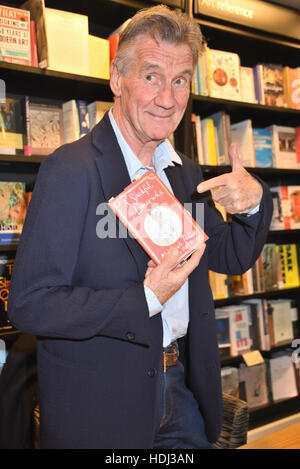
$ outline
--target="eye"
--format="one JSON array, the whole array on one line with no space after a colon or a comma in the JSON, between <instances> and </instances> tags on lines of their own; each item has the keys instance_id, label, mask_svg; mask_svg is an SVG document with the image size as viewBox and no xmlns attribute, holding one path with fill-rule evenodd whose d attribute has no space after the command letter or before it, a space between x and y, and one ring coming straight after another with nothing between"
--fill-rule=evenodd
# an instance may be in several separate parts
<instances>
[{"instance_id":1,"label":"eye","mask_svg":"<svg viewBox=\"0 0 300 469\"><path fill-rule=\"evenodd\" d=\"M160 85L160 79L158 75L157 74L149 73L146 75L145 76L145 80L147 84L154 85Z\"/></svg>"},{"instance_id":2,"label":"eye","mask_svg":"<svg viewBox=\"0 0 300 469\"><path fill-rule=\"evenodd\" d=\"M175 80L175 85L178 87L186 87L188 83L188 80L184 77L180 77Z\"/></svg>"}]
</instances>

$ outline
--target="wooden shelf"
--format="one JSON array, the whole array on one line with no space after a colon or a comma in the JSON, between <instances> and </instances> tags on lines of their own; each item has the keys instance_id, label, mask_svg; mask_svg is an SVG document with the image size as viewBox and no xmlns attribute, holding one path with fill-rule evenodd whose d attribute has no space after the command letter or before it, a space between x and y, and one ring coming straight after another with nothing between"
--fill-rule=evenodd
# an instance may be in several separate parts
<instances>
[{"instance_id":1,"label":"wooden shelf","mask_svg":"<svg viewBox=\"0 0 300 469\"><path fill-rule=\"evenodd\" d=\"M204 118L214 113L222 110L231 115L230 116L231 123L235 123L247 119L251 119L254 127L265 127L273 124L282 125L287 125L296 127L299 123L300 119L300 110L290 108L270 106L260 104L248 103L240 101L236 101L192 94L191 97L193 110L196 114L200 114L202 118Z\"/></svg>"},{"instance_id":2,"label":"wooden shelf","mask_svg":"<svg viewBox=\"0 0 300 469\"><path fill-rule=\"evenodd\" d=\"M45 155L34 155L30 156L18 155L4 155L0 154L0 162L15 163L35 164L39 164L45 159Z\"/></svg>"},{"instance_id":3,"label":"wooden shelf","mask_svg":"<svg viewBox=\"0 0 300 469\"><path fill-rule=\"evenodd\" d=\"M112 93L109 86L109 80L99 79L83 75L79 75L27 66L0 61L0 68L1 78L6 82L6 94L16 94L34 96L45 96L49 99L67 101L70 99L84 99L91 102L97 100L112 100Z\"/></svg>"},{"instance_id":4,"label":"wooden shelf","mask_svg":"<svg viewBox=\"0 0 300 469\"><path fill-rule=\"evenodd\" d=\"M252 172L258 175L278 176L283 175L298 175L300 178L300 169L291 169L271 168L249 167L245 167L246 171ZM201 165L202 172L206 174L211 173L214 175L233 171L230 165L219 166L205 165Z\"/></svg>"},{"instance_id":5,"label":"wooden shelf","mask_svg":"<svg viewBox=\"0 0 300 469\"><path fill-rule=\"evenodd\" d=\"M262 425L265 425L276 420L287 417L296 413L300 412L300 396L296 396L296 397L278 402L272 403L254 410L250 410L249 426L249 430L253 429Z\"/></svg>"},{"instance_id":6,"label":"wooden shelf","mask_svg":"<svg viewBox=\"0 0 300 469\"><path fill-rule=\"evenodd\" d=\"M220 306L224 306L241 302L245 301L252 298L278 298L282 296L286 297L288 295L295 295L300 294L300 287L295 288L285 289L263 292L259 292L249 295L242 295L234 296L227 298L216 300L214 302L216 307Z\"/></svg>"}]
</instances>

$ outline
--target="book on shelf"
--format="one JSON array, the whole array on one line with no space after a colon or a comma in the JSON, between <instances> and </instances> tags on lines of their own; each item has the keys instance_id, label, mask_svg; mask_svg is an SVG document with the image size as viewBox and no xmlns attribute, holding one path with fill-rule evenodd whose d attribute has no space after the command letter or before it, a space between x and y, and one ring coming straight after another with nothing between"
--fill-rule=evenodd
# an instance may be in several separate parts
<instances>
[{"instance_id":1,"label":"book on shelf","mask_svg":"<svg viewBox=\"0 0 300 469\"><path fill-rule=\"evenodd\" d=\"M290 205L291 229L300 229L300 185L290 185L292 186L288 186L288 194Z\"/></svg>"},{"instance_id":2,"label":"book on shelf","mask_svg":"<svg viewBox=\"0 0 300 469\"><path fill-rule=\"evenodd\" d=\"M280 272L278 260L279 259L279 255L276 249L276 243L266 243L263 248L261 253L262 265L262 276L261 283L263 291L272 291L278 289L278 278L280 281Z\"/></svg>"},{"instance_id":3,"label":"book on shelf","mask_svg":"<svg viewBox=\"0 0 300 469\"><path fill-rule=\"evenodd\" d=\"M14 258L13 254L3 253L0 256L0 327L4 327L8 325L9 321L7 313L7 305L9 293L11 277L14 263Z\"/></svg>"},{"instance_id":4,"label":"book on shelf","mask_svg":"<svg viewBox=\"0 0 300 469\"><path fill-rule=\"evenodd\" d=\"M131 18L129 18L124 22L117 28L111 32L108 38L109 43L110 59L110 63L112 62L115 56L118 47L119 39L121 32L124 30L131 20Z\"/></svg>"},{"instance_id":5,"label":"book on shelf","mask_svg":"<svg viewBox=\"0 0 300 469\"><path fill-rule=\"evenodd\" d=\"M95 36L88 34L88 46L89 68L88 75L96 78L109 80L110 76L110 67L109 44L109 40L105 39Z\"/></svg>"},{"instance_id":6,"label":"book on shelf","mask_svg":"<svg viewBox=\"0 0 300 469\"><path fill-rule=\"evenodd\" d=\"M5 154L14 154L23 152L23 143L24 121L22 97L15 95L7 95L4 103L0 103L0 153Z\"/></svg>"},{"instance_id":7,"label":"book on shelf","mask_svg":"<svg viewBox=\"0 0 300 469\"><path fill-rule=\"evenodd\" d=\"M237 398L239 398L239 376L238 369L235 367L230 366L226 366L221 368L221 373L222 389L223 393L225 393L233 396Z\"/></svg>"},{"instance_id":8,"label":"book on shelf","mask_svg":"<svg viewBox=\"0 0 300 469\"><path fill-rule=\"evenodd\" d=\"M216 166L218 164L217 157L217 144L214 123L213 119L209 118L204 118L206 119L201 119L201 130L202 140L203 156L204 164Z\"/></svg>"},{"instance_id":9,"label":"book on shelf","mask_svg":"<svg viewBox=\"0 0 300 469\"><path fill-rule=\"evenodd\" d=\"M280 230L284 229L288 230L293 229L300 229L300 186L294 185L290 186L276 186L270 188L273 200L273 206L274 210L272 215L271 228L273 230Z\"/></svg>"},{"instance_id":10,"label":"book on shelf","mask_svg":"<svg viewBox=\"0 0 300 469\"><path fill-rule=\"evenodd\" d=\"M26 214L25 184L22 182L0 181L0 194L1 202L0 225L0 244L11 244L18 243L20 238Z\"/></svg>"},{"instance_id":11,"label":"book on shelf","mask_svg":"<svg viewBox=\"0 0 300 469\"><path fill-rule=\"evenodd\" d=\"M220 358L227 358L231 356L231 345L230 332L229 317L229 313L221 308L216 308L215 311L217 338L219 353Z\"/></svg>"},{"instance_id":12,"label":"book on shelf","mask_svg":"<svg viewBox=\"0 0 300 469\"><path fill-rule=\"evenodd\" d=\"M291 300L285 299L276 299L272 300L268 300L268 312L269 326L270 342L270 346L273 347L279 346L285 344L290 344L294 338L294 334L292 316L292 309Z\"/></svg>"},{"instance_id":13,"label":"book on shelf","mask_svg":"<svg viewBox=\"0 0 300 469\"><path fill-rule=\"evenodd\" d=\"M0 5L0 28L1 32L0 37L0 60L23 65L31 65L31 52L30 29L30 12L22 9Z\"/></svg>"},{"instance_id":14,"label":"book on shelf","mask_svg":"<svg viewBox=\"0 0 300 469\"><path fill-rule=\"evenodd\" d=\"M215 132L216 148L216 157L218 165L230 165L229 152L229 148L231 141L230 120L230 116L223 111L219 111L207 117L213 120L214 128Z\"/></svg>"},{"instance_id":15,"label":"book on shelf","mask_svg":"<svg viewBox=\"0 0 300 469\"><path fill-rule=\"evenodd\" d=\"M240 398L245 400L248 403L249 409L253 410L269 404L268 389L267 382L266 367L265 363L257 365L248 367L242 364L239 368L239 394Z\"/></svg>"},{"instance_id":16,"label":"book on shelf","mask_svg":"<svg viewBox=\"0 0 300 469\"><path fill-rule=\"evenodd\" d=\"M24 136L24 155L28 156L35 155L47 155L51 153L56 149L63 144L63 128L62 109L61 105L48 102L49 103L43 103L26 96L24 98L25 127Z\"/></svg>"},{"instance_id":17,"label":"book on shelf","mask_svg":"<svg viewBox=\"0 0 300 469\"><path fill-rule=\"evenodd\" d=\"M210 271L209 269L209 281L213 296L213 299L216 300L228 298L229 294L229 285L228 275L216 272Z\"/></svg>"},{"instance_id":18,"label":"book on shelf","mask_svg":"<svg viewBox=\"0 0 300 469\"><path fill-rule=\"evenodd\" d=\"M83 137L85 135L89 132L89 115L87 107L87 102L83 100L76 100L76 105L78 114L79 122L79 138Z\"/></svg>"},{"instance_id":19,"label":"book on shelf","mask_svg":"<svg viewBox=\"0 0 300 469\"><path fill-rule=\"evenodd\" d=\"M207 48L207 56L209 87L209 95L213 97L218 98L241 101L240 65L240 59L238 54L236 53Z\"/></svg>"},{"instance_id":20,"label":"book on shelf","mask_svg":"<svg viewBox=\"0 0 300 469\"><path fill-rule=\"evenodd\" d=\"M39 67L74 74L89 75L89 64L88 41L89 28L88 27L88 17L85 15L45 7L45 0L27 0L21 7L30 11L31 19L35 21L39 62Z\"/></svg>"},{"instance_id":21,"label":"book on shelf","mask_svg":"<svg viewBox=\"0 0 300 469\"><path fill-rule=\"evenodd\" d=\"M298 392L296 380L296 375L294 365L291 359L291 356L287 353L284 352L280 353L273 354L272 358L266 359L267 369L267 374L269 385L270 397L272 402L277 402L286 399L292 398L298 396Z\"/></svg>"},{"instance_id":22,"label":"book on shelf","mask_svg":"<svg viewBox=\"0 0 300 469\"><path fill-rule=\"evenodd\" d=\"M278 258L280 273L279 288L281 289L298 288L300 285L299 266L298 251L296 244L281 244L276 246L276 250L278 254Z\"/></svg>"},{"instance_id":23,"label":"book on shelf","mask_svg":"<svg viewBox=\"0 0 300 469\"><path fill-rule=\"evenodd\" d=\"M36 33L35 23L32 19L30 22L30 32L31 52L31 66L34 67L39 67L38 60L37 42Z\"/></svg>"},{"instance_id":24,"label":"book on shelf","mask_svg":"<svg viewBox=\"0 0 300 469\"><path fill-rule=\"evenodd\" d=\"M250 295L254 293L252 274L252 270L248 269L245 273L238 275L229 275L229 288L230 294L231 296Z\"/></svg>"},{"instance_id":25,"label":"book on shelf","mask_svg":"<svg viewBox=\"0 0 300 469\"><path fill-rule=\"evenodd\" d=\"M300 154L297 154L296 147L296 133L294 127L273 125L269 127L272 131L273 141L272 139L273 157L274 167L284 169L300 169Z\"/></svg>"},{"instance_id":26,"label":"book on shelf","mask_svg":"<svg viewBox=\"0 0 300 469\"><path fill-rule=\"evenodd\" d=\"M258 64L255 66L256 72L256 78L258 81L257 85L258 95L258 102L270 106L278 106L282 107L286 105L285 100L285 96L283 82L283 66L279 64L269 64L265 63L263 64Z\"/></svg>"},{"instance_id":27,"label":"book on shelf","mask_svg":"<svg viewBox=\"0 0 300 469\"><path fill-rule=\"evenodd\" d=\"M300 67L294 67L283 66L283 77L285 93L285 97L288 107L295 109L300 109Z\"/></svg>"},{"instance_id":28,"label":"book on shelf","mask_svg":"<svg viewBox=\"0 0 300 469\"><path fill-rule=\"evenodd\" d=\"M88 133L89 129L89 115L86 101L73 99L66 102L62 105L63 126L64 138L64 143L70 143L80 138Z\"/></svg>"},{"instance_id":29,"label":"book on shelf","mask_svg":"<svg viewBox=\"0 0 300 469\"><path fill-rule=\"evenodd\" d=\"M256 94L255 96L254 75L253 68L251 67L240 66L240 70L241 92L241 101L251 103L257 103Z\"/></svg>"},{"instance_id":30,"label":"book on shelf","mask_svg":"<svg viewBox=\"0 0 300 469\"><path fill-rule=\"evenodd\" d=\"M287 186L276 186L270 187L273 203L273 211L271 223L270 228L272 230L276 230L291 229L291 212L290 208L288 191Z\"/></svg>"},{"instance_id":31,"label":"book on shelf","mask_svg":"<svg viewBox=\"0 0 300 469\"><path fill-rule=\"evenodd\" d=\"M237 142L239 147L239 151L240 157L242 161L243 166L248 167L256 167L255 153L253 132L252 123L251 119L247 119L233 124L231 124L231 142Z\"/></svg>"},{"instance_id":32,"label":"book on shelf","mask_svg":"<svg viewBox=\"0 0 300 469\"><path fill-rule=\"evenodd\" d=\"M89 116L89 126L90 130L98 123L100 122L106 112L112 107L114 103L113 102L99 101L95 101L87 105L87 108Z\"/></svg>"},{"instance_id":33,"label":"book on shelf","mask_svg":"<svg viewBox=\"0 0 300 469\"><path fill-rule=\"evenodd\" d=\"M165 185L152 169L128 186L119 194L109 200L108 205L134 237L141 245L156 264L159 264L169 249L173 246L177 248L179 252L178 264L187 259L194 251L202 246L208 238L205 233L196 222L191 215Z\"/></svg>"},{"instance_id":34,"label":"book on shelf","mask_svg":"<svg viewBox=\"0 0 300 469\"><path fill-rule=\"evenodd\" d=\"M255 155L256 167L269 168L273 168L273 163L272 140L272 131L269 129L257 128L253 128L253 135L254 141Z\"/></svg>"},{"instance_id":35,"label":"book on shelf","mask_svg":"<svg viewBox=\"0 0 300 469\"><path fill-rule=\"evenodd\" d=\"M253 348L261 350L266 351L270 350L269 322L268 319L268 304L265 298L251 298L244 301L243 303L249 305L250 309L250 318L251 322L250 329L250 334L252 338L253 344Z\"/></svg>"},{"instance_id":36,"label":"book on shelf","mask_svg":"<svg viewBox=\"0 0 300 469\"><path fill-rule=\"evenodd\" d=\"M220 317L224 318L228 317L229 331L230 356L237 356L241 354L246 351L250 350L252 346L252 340L250 336L249 309L248 305L244 304L238 305L233 305L216 308L216 317L218 321Z\"/></svg>"}]
</instances>

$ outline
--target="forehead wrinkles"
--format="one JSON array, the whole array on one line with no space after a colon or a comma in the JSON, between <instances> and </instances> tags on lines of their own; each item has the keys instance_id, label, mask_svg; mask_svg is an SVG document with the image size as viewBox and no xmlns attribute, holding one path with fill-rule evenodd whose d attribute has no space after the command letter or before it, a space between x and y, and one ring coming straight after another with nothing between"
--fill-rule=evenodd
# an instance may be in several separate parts
<instances>
[{"instance_id":1,"label":"forehead wrinkles","mask_svg":"<svg viewBox=\"0 0 300 469\"><path fill-rule=\"evenodd\" d=\"M162 69L172 69L188 71L193 71L192 56L189 46L184 44L176 45L165 41L158 44L153 39L148 39L143 42L139 40L133 49L133 58L136 66L138 66L141 70L153 68Z\"/></svg>"}]
</instances>

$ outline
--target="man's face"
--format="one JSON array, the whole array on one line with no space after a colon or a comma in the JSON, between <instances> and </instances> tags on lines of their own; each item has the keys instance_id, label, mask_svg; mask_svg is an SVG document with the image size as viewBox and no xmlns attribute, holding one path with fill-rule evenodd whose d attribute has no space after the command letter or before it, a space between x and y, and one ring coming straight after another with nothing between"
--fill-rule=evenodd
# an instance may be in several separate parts
<instances>
[{"instance_id":1,"label":"man's face","mask_svg":"<svg viewBox=\"0 0 300 469\"><path fill-rule=\"evenodd\" d=\"M119 103L115 116L123 134L132 148L136 150L146 143L152 142L159 143L169 136L177 127L184 113L190 92L190 83L193 72L192 52L187 45L177 45L164 41L158 43L148 36L141 36L133 48L133 52L128 71L126 75L117 74L117 88L113 89Z\"/></svg>"}]
</instances>

